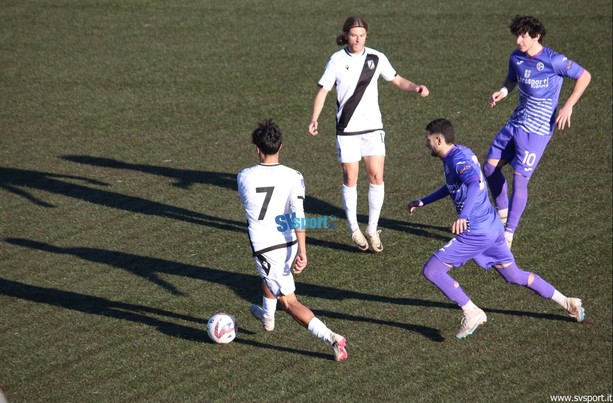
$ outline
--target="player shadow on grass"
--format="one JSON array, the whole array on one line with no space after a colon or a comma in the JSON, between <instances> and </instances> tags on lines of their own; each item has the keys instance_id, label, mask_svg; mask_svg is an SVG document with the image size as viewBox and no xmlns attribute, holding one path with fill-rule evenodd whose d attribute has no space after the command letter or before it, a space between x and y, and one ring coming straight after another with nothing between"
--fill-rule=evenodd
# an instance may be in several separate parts
<instances>
[{"instance_id":1,"label":"player shadow on grass","mask_svg":"<svg viewBox=\"0 0 613 403\"><path fill-rule=\"evenodd\" d=\"M155 328L160 332L169 336L195 342L213 344L205 331L207 320L177 313L162 309L110 300L105 298L46 287L37 286L0 278L0 295L16 298L26 301L49 305L88 314L97 315L106 318L118 319L146 325ZM243 335L252 335L256 333L239 325L239 336L235 339L236 343L246 344L254 347L287 352L325 359L331 359L328 354L266 344L243 337ZM180 324L172 321L193 322L195 327Z\"/></svg>"},{"instance_id":2,"label":"player shadow on grass","mask_svg":"<svg viewBox=\"0 0 613 403\"><path fill-rule=\"evenodd\" d=\"M86 261L103 264L121 269L159 286L175 296L187 296L169 281L162 279L161 274L185 277L226 286L242 299L250 303L260 298L260 279L258 275L238 273L218 269L175 262L163 259L144 256L115 251L84 247L59 247L46 243L32 240L17 238L4 238L5 243L35 250L64 255L71 255ZM296 287L298 295L339 301L352 299L360 301L418 307L422 307L457 310L457 305L450 303L403 297L384 296L337 288L300 282L296 280ZM488 308L481 308L486 312L551 320L570 321L568 317L555 314ZM402 327L420 333L426 337L434 340L432 329L414 325L400 324L392 322L384 324ZM346 315L342 319L377 322L373 319Z\"/></svg>"},{"instance_id":3,"label":"player shadow on grass","mask_svg":"<svg viewBox=\"0 0 613 403\"><path fill-rule=\"evenodd\" d=\"M111 318L126 320L147 325L156 328L162 333L175 337L179 337L188 340L202 342L210 341L205 331L206 320L161 309L153 308L142 305L121 302L99 297L46 287L37 286L0 278L0 295L11 297L33 302L50 305L85 313L98 315ZM160 318L165 318L182 321L197 323L197 328L179 324Z\"/></svg>"},{"instance_id":4,"label":"player shadow on grass","mask_svg":"<svg viewBox=\"0 0 613 403\"><path fill-rule=\"evenodd\" d=\"M22 197L42 207L51 208L56 206L38 198L27 190L35 189L72 198L78 200L96 204L111 208L149 215L172 219L229 231L246 232L246 224L242 222L213 216L133 196L129 196L107 190L87 186L72 182L77 181L96 186L109 186L107 183L79 176L66 175L28 170L0 167L0 187L12 193Z\"/></svg>"},{"instance_id":5,"label":"player shadow on grass","mask_svg":"<svg viewBox=\"0 0 613 403\"><path fill-rule=\"evenodd\" d=\"M397 327L409 331L420 334L434 342L442 342L446 339L441 334L439 329L432 328L427 326L418 325L406 323L402 323L386 320L369 318L365 317L340 313L324 310L313 309L313 312L319 317L325 317L357 322L361 322L370 324L374 324L382 326Z\"/></svg>"},{"instance_id":6,"label":"player shadow on grass","mask_svg":"<svg viewBox=\"0 0 613 403\"><path fill-rule=\"evenodd\" d=\"M236 173L229 173L206 171L202 171L144 164L135 164L108 158L79 155L64 155L62 159L72 162L108 168L131 170L174 179L173 186L188 189L194 184L207 184L237 191ZM450 236L444 235L449 233L448 227L433 226L385 218L381 217L379 221L379 227L387 229L406 232L418 236L432 238L445 242L449 240ZM304 207L307 217L311 215L345 217L344 209L307 194ZM314 245L355 252L356 248L352 245L338 243L310 237L308 242ZM369 221L367 216L360 214L357 219L361 224L365 224Z\"/></svg>"},{"instance_id":7,"label":"player shadow on grass","mask_svg":"<svg viewBox=\"0 0 613 403\"><path fill-rule=\"evenodd\" d=\"M188 189L195 184L208 184L237 191L237 174L207 171L201 171L186 169L182 169L165 166L161 166L144 164L135 164L108 158L78 155L67 155L60 157L67 161L101 167L115 169L130 170L174 179L176 181L172 185L179 188Z\"/></svg>"}]
</instances>

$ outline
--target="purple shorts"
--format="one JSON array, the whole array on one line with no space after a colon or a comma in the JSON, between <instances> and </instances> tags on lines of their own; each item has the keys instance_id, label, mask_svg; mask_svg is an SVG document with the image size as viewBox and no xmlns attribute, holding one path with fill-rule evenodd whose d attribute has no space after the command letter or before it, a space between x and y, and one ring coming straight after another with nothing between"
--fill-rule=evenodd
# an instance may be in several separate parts
<instances>
[{"instance_id":1,"label":"purple shorts","mask_svg":"<svg viewBox=\"0 0 613 403\"><path fill-rule=\"evenodd\" d=\"M482 234L473 234L466 232L458 235L433 254L442 262L455 267L461 266L471 259L478 265L484 269L488 269L498 264L512 263L514 258L506 242L504 235L504 230L501 225L500 228L488 233Z\"/></svg>"},{"instance_id":2,"label":"purple shorts","mask_svg":"<svg viewBox=\"0 0 613 403\"><path fill-rule=\"evenodd\" d=\"M524 176L529 178L536 168L540 160L551 137L528 133L519 127L514 127L507 123L496 136L492 142L487 154L486 159L504 160L510 163L514 170Z\"/></svg>"}]
</instances>

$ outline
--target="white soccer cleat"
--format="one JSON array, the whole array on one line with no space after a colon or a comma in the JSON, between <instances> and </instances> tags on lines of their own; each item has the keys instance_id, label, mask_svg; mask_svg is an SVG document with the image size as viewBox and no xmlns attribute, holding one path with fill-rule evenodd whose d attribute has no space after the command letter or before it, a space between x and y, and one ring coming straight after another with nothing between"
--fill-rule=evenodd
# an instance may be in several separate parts
<instances>
[{"instance_id":1,"label":"white soccer cleat","mask_svg":"<svg viewBox=\"0 0 613 403\"><path fill-rule=\"evenodd\" d=\"M368 243L362 232L358 228L357 230L353 232L351 236L353 241L359 250L364 251L365 251L369 248Z\"/></svg>"},{"instance_id":2,"label":"white soccer cleat","mask_svg":"<svg viewBox=\"0 0 613 403\"><path fill-rule=\"evenodd\" d=\"M251 313L256 319L260 320L265 330L269 332L273 331L275 326L275 321L274 316L272 317L265 316L263 310L260 306L253 304L250 309Z\"/></svg>"},{"instance_id":3,"label":"white soccer cleat","mask_svg":"<svg viewBox=\"0 0 613 403\"><path fill-rule=\"evenodd\" d=\"M505 231L504 235L505 237L506 242L509 248L510 250L513 242L513 240L514 234L510 232Z\"/></svg>"},{"instance_id":4,"label":"white soccer cleat","mask_svg":"<svg viewBox=\"0 0 613 403\"><path fill-rule=\"evenodd\" d=\"M578 322L582 322L585 317L585 309L582 307L582 303L581 299L568 297L566 300L566 309L569 315L574 318Z\"/></svg>"},{"instance_id":5,"label":"white soccer cleat","mask_svg":"<svg viewBox=\"0 0 613 403\"><path fill-rule=\"evenodd\" d=\"M479 308L464 312L464 317L461 323L461 327L459 333L455 336L459 339L463 339L474 333L475 330L481 325L487 322L487 317L484 311Z\"/></svg>"},{"instance_id":6,"label":"white soccer cleat","mask_svg":"<svg viewBox=\"0 0 613 403\"><path fill-rule=\"evenodd\" d=\"M348 354L346 350L346 343L347 345L346 339L342 336L332 332L332 342L331 346L332 346L334 352L335 360L339 362L343 361L348 358Z\"/></svg>"},{"instance_id":7,"label":"white soccer cleat","mask_svg":"<svg viewBox=\"0 0 613 403\"><path fill-rule=\"evenodd\" d=\"M378 230L371 234L368 234L367 232L366 236L373 251L376 252L380 252L383 250L383 246L379 236L380 230Z\"/></svg>"}]
</instances>

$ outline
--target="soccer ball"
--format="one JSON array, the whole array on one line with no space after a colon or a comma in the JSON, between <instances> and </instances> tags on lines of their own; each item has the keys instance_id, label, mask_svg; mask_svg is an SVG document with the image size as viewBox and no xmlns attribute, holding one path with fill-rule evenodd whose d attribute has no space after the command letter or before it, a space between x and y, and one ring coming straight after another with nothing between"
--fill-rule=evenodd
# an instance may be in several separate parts
<instances>
[{"instance_id":1,"label":"soccer ball","mask_svg":"<svg viewBox=\"0 0 613 403\"><path fill-rule=\"evenodd\" d=\"M224 312L219 312L214 315L208 320L207 327L207 332L210 339L216 343L225 344L232 342L235 339L237 331L236 321L233 316Z\"/></svg>"}]
</instances>

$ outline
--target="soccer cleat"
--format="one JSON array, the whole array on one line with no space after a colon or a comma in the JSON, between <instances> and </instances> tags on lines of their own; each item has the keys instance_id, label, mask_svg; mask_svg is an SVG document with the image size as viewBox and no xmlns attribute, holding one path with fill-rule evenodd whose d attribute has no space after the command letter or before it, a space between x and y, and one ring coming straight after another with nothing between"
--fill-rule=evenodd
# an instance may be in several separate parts
<instances>
[{"instance_id":1,"label":"soccer cleat","mask_svg":"<svg viewBox=\"0 0 613 403\"><path fill-rule=\"evenodd\" d=\"M510 250L513 242L513 238L514 234L512 232L508 232L506 230L504 234L506 242L509 248Z\"/></svg>"},{"instance_id":2,"label":"soccer cleat","mask_svg":"<svg viewBox=\"0 0 613 403\"><path fill-rule=\"evenodd\" d=\"M582 300L577 298L572 298L568 297L570 298L566 298L566 309L569 315L574 318L578 322L582 322L585 317L585 310L582 306Z\"/></svg>"},{"instance_id":3,"label":"soccer cleat","mask_svg":"<svg viewBox=\"0 0 613 403\"><path fill-rule=\"evenodd\" d=\"M376 252L380 252L383 250L383 246L381 242L379 234L382 231L378 230L371 234L366 233L366 238L367 238L373 251Z\"/></svg>"},{"instance_id":4,"label":"soccer cleat","mask_svg":"<svg viewBox=\"0 0 613 403\"><path fill-rule=\"evenodd\" d=\"M275 319L264 315L264 311L260 306L253 304L250 310L252 315L257 319L261 321L264 328L267 332L273 331L275 326Z\"/></svg>"},{"instance_id":5,"label":"soccer cleat","mask_svg":"<svg viewBox=\"0 0 613 403\"><path fill-rule=\"evenodd\" d=\"M369 248L368 243L362 232L358 229L352 233L352 239L355 244L358 248L358 249L362 251L365 251Z\"/></svg>"},{"instance_id":6,"label":"soccer cleat","mask_svg":"<svg viewBox=\"0 0 613 403\"><path fill-rule=\"evenodd\" d=\"M459 339L463 339L472 334L481 325L487 322L487 317L484 311L478 308L467 311L464 312L464 317L461 324L460 332L455 336Z\"/></svg>"},{"instance_id":7,"label":"soccer cleat","mask_svg":"<svg viewBox=\"0 0 613 403\"><path fill-rule=\"evenodd\" d=\"M348 354L345 347L347 343L344 337L335 333L332 333L332 347L334 352L335 360L339 362L343 361L348 358Z\"/></svg>"}]
</instances>

